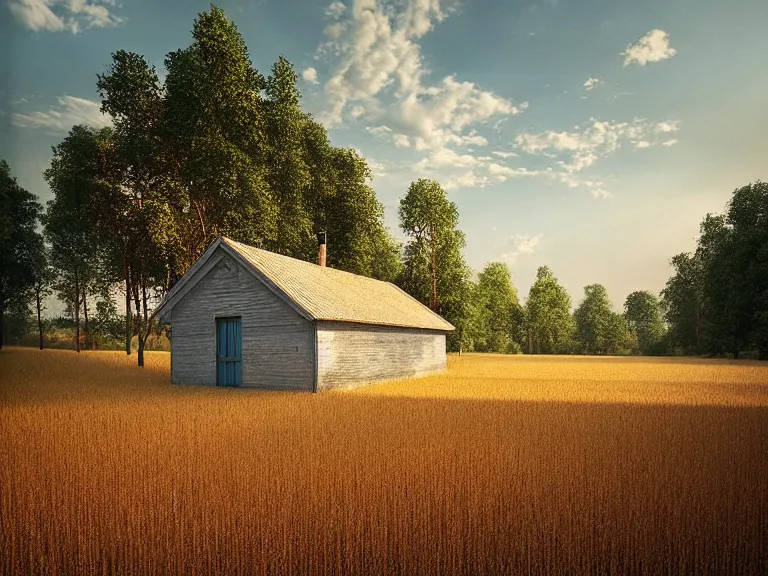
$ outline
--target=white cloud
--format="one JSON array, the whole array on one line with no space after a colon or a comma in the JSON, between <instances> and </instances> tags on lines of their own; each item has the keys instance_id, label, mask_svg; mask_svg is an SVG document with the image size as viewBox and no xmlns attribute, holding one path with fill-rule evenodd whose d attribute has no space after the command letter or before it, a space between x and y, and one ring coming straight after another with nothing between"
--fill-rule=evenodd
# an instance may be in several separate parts
<instances>
[{"instance_id":1,"label":"white cloud","mask_svg":"<svg viewBox=\"0 0 768 576\"><path fill-rule=\"evenodd\" d=\"M122 23L124 19L111 13L109 8L115 5L114 0L38 0L9 0L8 5L9 9L18 23L28 29L35 31L41 30L50 31L66 31L76 34L86 29L112 27Z\"/></svg>"},{"instance_id":2,"label":"white cloud","mask_svg":"<svg viewBox=\"0 0 768 576\"><path fill-rule=\"evenodd\" d=\"M631 122L619 122L601 121L595 118L590 118L588 125L581 130L577 125L574 131L548 131L538 134L522 133L517 136L515 142L516 146L527 153L535 154L549 151L562 152L569 152L575 155L586 152L607 153L614 152L619 149L623 140L638 140L647 136L651 136L655 133L679 130L679 121L669 122L650 122L641 118L636 118Z\"/></svg>"},{"instance_id":3,"label":"white cloud","mask_svg":"<svg viewBox=\"0 0 768 576\"><path fill-rule=\"evenodd\" d=\"M324 35L331 40L337 40L343 33L346 28L345 23L336 22L325 27L323 31Z\"/></svg>"},{"instance_id":4,"label":"white cloud","mask_svg":"<svg viewBox=\"0 0 768 576\"><path fill-rule=\"evenodd\" d=\"M392 132L391 128L385 125L380 125L382 126L368 127L365 129L370 133L375 136L381 137Z\"/></svg>"},{"instance_id":5,"label":"white cloud","mask_svg":"<svg viewBox=\"0 0 768 576\"><path fill-rule=\"evenodd\" d=\"M503 124L507 122L509 118L510 117L505 117L495 122L493 126L493 130L498 134L500 134L501 133Z\"/></svg>"},{"instance_id":6,"label":"white cloud","mask_svg":"<svg viewBox=\"0 0 768 576\"><path fill-rule=\"evenodd\" d=\"M494 151L493 150L492 154L498 156L498 157L506 159L514 157L518 157L518 154L514 152Z\"/></svg>"},{"instance_id":7,"label":"white cloud","mask_svg":"<svg viewBox=\"0 0 768 576\"><path fill-rule=\"evenodd\" d=\"M75 124L85 124L99 128L111 125L111 116L100 113L100 103L93 101L72 96L66 95L57 98L59 104L46 111L37 111L26 114L13 113L12 118L13 124L19 127L33 129L47 129L52 132L61 133L67 133Z\"/></svg>"},{"instance_id":8,"label":"white cloud","mask_svg":"<svg viewBox=\"0 0 768 576\"><path fill-rule=\"evenodd\" d=\"M326 16L335 19L339 19L346 10L346 5L339 1L335 0L326 8L325 12Z\"/></svg>"},{"instance_id":9,"label":"white cloud","mask_svg":"<svg viewBox=\"0 0 768 576\"><path fill-rule=\"evenodd\" d=\"M590 77L585 81L583 85L586 91L590 91L600 84L604 83L603 82L603 81L597 78L594 78Z\"/></svg>"},{"instance_id":10,"label":"white cloud","mask_svg":"<svg viewBox=\"0 0 768 576\"><path fill-rule=\"evenodd\" d=\"M410 139L406 135L402 134L395 134L392 139L394 145L398 148L410 148Z\"/></svg>"},{"instance_id":11,"label":"white cloud","mask_svg":"<svg viewBox=\"0 0 768 576\"><path fill-rule=\"evenodd\" d=\"M583 178L580 173L596 164L600 159L618 151L624 142L629 142L637 148L647 148L660 143L660 134L679 130L679 121L663 122L651 122L641 118L636 118L631 122L608 122L591 118L584 128L575 126L573 131L546 131L538 134L522 133L516 137L515 144L519 149L529 154L558 159L555 163L556 169L545 172L546 176L573 188L587 188L594 197L607 198L610 194L601 182Z\"/></svg>"},{"instance_id":12,"label":"white cloud","mask_svg":"<svg viewBox=\"0 0 768 576\"><path fill-rule=\"evenodd\" d=\"M492 182L488 176L482 176L472 171L468 171L458 175L451 176L444 180L443 187L448 191L460 188L481 188L486 186Z\"/></svg>"},{"instance_id":13,"label":"white cloud","mask_svg":"<svg viewBox=\"0 0 768 576\"><path fill-rule=\"evenodd\" d=\"M540 234L534 236L526 234L517 234L510 237L509 241L511 245L508 250L501 254L500 259L513 266L521 255L530 255L536 252L544 236Z\"/></svg>"},{"instance_id":14,"label":"white cloud","mask_svg":"<svg viewBox=\"0 0 768 576\"><path fill-rule=\"evenodd\" d=\"M619 54L625 57L623 66L627 66L633 63L644 66L648 63L656 62L671 58L676 54L676 49L669 47L669 36L667 32L657 29L653 29L635 43L628 45L626 50Z\"/></svg>"},{"instance_id":15,"label":"white cloud","mask_svg":"<svg viewBox=\"0 0 768 576\"><path fill-rule=\"evenodd\" d=\"M455 10L457 0L404 0L396 4L386 4L373 0L354 0L346 8L332 4L325 13L335 22L325 28L326 41L318 47L315 58L327 61L330 73L324 84L327 108L319 118L329 128L338 127L364 118L379 125L366 128L370 133L391 143L397 148L413 150L422 157L411 164L412 169L444 169L440 173L457 185L483 185L491 181L488 175L446 174L447 169L483 168L473 148L488 146L488 139L477 129L492 122L497 133L505 119L524 110L528 103L514 103L509 99L485 90L473 83L450 75L435 81L425 82L429 72L424 65L418 41ZM356 106L364 107L365 114L355 114Z\"/></svg>"},{"instance_id":16,"label":"white cloud","mask_svg":"<svg viewBox=\"0 0 768 576\"><path fill-rule=\"evenodd\" d=\"M661 122L657 124L655 128L656 132L666 133L679 131L680 127L680 121L672 121L670 122Z\"/></svg>"},{"instance_id":17,"label":"white cloud","mask_svg":"<svg viewBox=\"0 0 768 576\"><path fill-rule=\"evenodd\" d=\"M302 79L311 84L318 84L318 74L315 68L309 67L302 72Z\"/></svg>"},{"instance_id":18,"label":"white cloud","mask_svg":"<svg viewBox=\"0 0 768 576\"><path fill-rule=\"evenodd\" d=\"M667 146L672 146L678 143L679 141L676 139L672 139L663 142L662 145Z\"/></svg>"}]
</instances>

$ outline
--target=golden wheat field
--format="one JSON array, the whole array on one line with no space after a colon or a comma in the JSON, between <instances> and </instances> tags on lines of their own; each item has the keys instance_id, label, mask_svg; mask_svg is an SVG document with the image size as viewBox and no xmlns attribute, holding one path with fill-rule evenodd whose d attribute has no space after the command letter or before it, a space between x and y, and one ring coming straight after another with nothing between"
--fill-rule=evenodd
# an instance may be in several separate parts
<instances>
[{"instance_id":1,"label":"golden wheat field","mask_svg":"<svg viewBox=\"0 0 768 576\"><path fill-rule=\"evenodd\" d=\"M672 359L464 356L450 358L447 375L379 385L359 390L309 394L171 386L167 353L149 353L145 369L121 353L56 351L10 348L0 351L0 568L4 574L406 574L768 574L768 366L761 363Z\"/></svg>"}]
</instances>

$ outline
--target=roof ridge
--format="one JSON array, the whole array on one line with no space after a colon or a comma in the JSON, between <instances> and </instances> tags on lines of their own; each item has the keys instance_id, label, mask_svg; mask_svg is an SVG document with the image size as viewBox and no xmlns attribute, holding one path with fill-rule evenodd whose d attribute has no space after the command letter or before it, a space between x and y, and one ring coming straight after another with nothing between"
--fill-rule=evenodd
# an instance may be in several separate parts
<instances>
[{"instance_id":1,"label":"roof ridge","mask_svg":"<svg viewBox=\"0 0 768 576\"><path fill-rule=\"evenodd\" d=\"M316 320L332 320L444 331L451 331L456 329L451 323L393 283L339 269L320 266L314 263L253 246L222 236L220 241L235 254L257 274L267 280L286 298Z\"/></svg>"},{"instance_id":2,"label":"roof ridge","mask_svg":"<svg viewBox=\"0 0 768 576\"><path fill-rule=\"evenodd\" d=\"M313 266L318 269L329 271L336 274L342 274L357 278L390 284L390 282L359 274L327 266L321 266L314 262L300 259L286 255L249 245L223 236L222 238L230 243L236 244L249 250L254 250L267 254L271 257L276 257L287 259L291 261Z\"/></svg>"}]
</instances>

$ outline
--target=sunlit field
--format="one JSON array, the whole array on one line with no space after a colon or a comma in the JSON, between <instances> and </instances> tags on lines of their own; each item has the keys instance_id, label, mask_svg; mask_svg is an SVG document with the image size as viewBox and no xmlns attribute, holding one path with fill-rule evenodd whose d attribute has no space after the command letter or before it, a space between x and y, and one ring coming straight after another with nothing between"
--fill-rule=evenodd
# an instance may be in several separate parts
<instances>
[{"instance_id":1,"label":"sunlit field","mask_svg":"<svg viewBox=\"0 0 768 576\"><path fill-rule=\"evenodd\" d=\"M176 386L169 384L169 354L148 352L144 370L123 353L6 348L0 352L0 570L5 574L713 574L768 574L768 365L755 362L677 359L464 356L449 358L448 374L319 395Z\"/></svg>"}]
</instances>

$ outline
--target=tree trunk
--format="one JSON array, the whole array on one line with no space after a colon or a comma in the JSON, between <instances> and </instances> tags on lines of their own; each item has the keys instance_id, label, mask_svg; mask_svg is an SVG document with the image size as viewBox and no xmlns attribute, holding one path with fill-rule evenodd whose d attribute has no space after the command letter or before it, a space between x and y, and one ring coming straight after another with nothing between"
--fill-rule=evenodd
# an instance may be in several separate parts
<instances>
[{"instance_id":1,"label":"tree trunk","mask_svg":"<svg viewBox=\"0 0 768 576\"><path fill-rule=\"evenodd\" d=\"M700 325L701 319L701 305L697 302L696 310L695 331L696 346L697 354L702 354L701 345Z\"/></svg>"},{"instance_id":2,"label":"tree trunk","mask_svg":"<svg viewBox=\"0 0 768 576\"><path fill-rule=\"evenodd\" d=\"M84 343L86 348L88 348L89 329L87 307L87 297L85 284L83 284L82 289L83 306L84 318Z\"/></svg>"},{"instance_id":3,"label":"tree trunk","mask_svg":"<svg viewBox=\"0 0 768 576\"><path fill-rule=\"evenodd\" d=\"M528 352L529 354L533 354L533 342L532 329L530 326L528 329Z\"/></svg>"},{"instance_id":4,"label":"tree trunk","mask_svg":"<svg viewBox=\"0 0 768 576\"><path fill-rule=\"evenodd\" d=\"M138 366L143 367L144 365L144 348L146 340L149 334L149 327L147 307L146 284L146 279L142 273L141 282L141 286L143 310L143 330L141 330L138 336Z\"/></svg>"},{"instance_id":5,"label":"tree trunk","mask_svg":"<svg viewBox=\"0 0 768 576\"><path fill-rule=\"evenodd\" d=\"M133 326L134 332L137 336L137 343L140 339L140 335L141 311L139 291L139 280L135 276L132 280L131 287L133 295L135 315L133 315Z\"/></svg>"},{"instance_id":6,"label":"tree trunk","mask_svg":"<svg viewBox=\"0 0 768 576\"><path fill-rule=\"evenodd\" d=\"M434 228L430 227L431 260L432 284L432 305L431 307L433 311L437 311L437 277L436 252L434 232Z\"/></svg>"},{"instance_id":7,"label":"tree trunk","mask_svg":"<svg viewBox=\"0 0 768 576\"><path fill-rule=\"evenodd\" d=\"M39 349L43 350L44 345L43 340L43 326L41 316L41 305L40 290L36 288L36 305L38 325L39 335Z\"/></svg>"},{"instance_id":8,"label":"tree trunk","mask_svg":"<svg viewBox=\"0 0 768 576\"><path fill-rule=\"evenodd\" d=\"M78 280L77 270L75 270L75 300L74 305L75 327L75 348L77 353L80 353L80 324L79 309L80 311L79 290L80 288Z\"/></svg>"},{"instance_id":9,"label":"tree trunk","mask_svg":"<svg viewBox=\"0 0 768 576\"><path fill-rule=\"evenodd\" d=\"M127 355L131 355L131 307L130 288L129 271L127 263L126 261L124 265L125 281L125 306L126 310L125 335L125 350Z\"/></svg>"}]
</instances>

